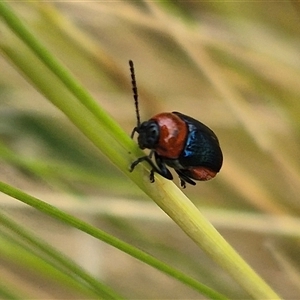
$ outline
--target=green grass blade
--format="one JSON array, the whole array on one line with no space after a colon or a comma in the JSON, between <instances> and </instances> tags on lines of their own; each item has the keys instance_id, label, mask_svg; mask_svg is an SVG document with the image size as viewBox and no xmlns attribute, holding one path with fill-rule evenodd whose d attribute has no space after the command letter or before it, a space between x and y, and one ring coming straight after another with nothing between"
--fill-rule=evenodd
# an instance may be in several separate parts
<instances>
[{"instance_id":1,"label":"green grass blade","mask_svg":"<svg viewBox=\"0 0 300 300\"><path fill-rule=\"evenodd\" d=\"M64 84L73 95L93 114L99 119L100 119L103 125L108 127L118 138L122 139L123 135L123 131L94 100L88 92L72 75L39 41L21 21L9 8L5 3L0 3L1 15L8 25L14 32L35 54ZM125 138L122 142L123 144L129 141Z\"/></svg>"},{"instance_id":2,"label":"green grass blade","mask_svg":"<svg viewBox=\"0 0 300 300\"><path fill-rule=\"evenodd\" d=\"M7 184L0 182L0 191L26 204L31 206L40 211L62 222L80 230L106 243L111 245L132 256L144 262L169 275L177 279L207 296L212 299L220 299L225 300L227 298L179 271L172 268L150 255L110 235L99 229L94 227L83 221L75 217L60 210L53 206L27 194Z\"/></svg>"},{"instance_id":3,"label":"green grass blade","mask_svg":"<svg viewBox=\"0 0 300 300\"><path fill-rule=\"evenodd\" d=\"M39 250L46 255L52 259L49 262L49 264L53 264L54 267L58 265L63 268L62 272L68 270L68 274L70 273L74 275L73 277L81 286L84 282L99 296L104 297L107 299L122 299L124 298L118 295L110 288L89 274L79 266L64 255L53 248L52 246L28 231L18 224L7 217L0 213L0 224L9 229L16 234L30 245Z\"/></svg>"}]
</instances>

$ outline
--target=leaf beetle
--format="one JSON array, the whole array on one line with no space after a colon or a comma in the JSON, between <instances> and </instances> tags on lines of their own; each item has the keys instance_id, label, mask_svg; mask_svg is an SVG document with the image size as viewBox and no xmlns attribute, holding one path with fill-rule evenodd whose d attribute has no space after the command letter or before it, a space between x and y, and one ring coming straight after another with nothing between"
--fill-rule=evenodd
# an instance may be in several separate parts
<instances>
[{"instance_id":1,"label":"leaf beetle","mask_svg":"<svg viewBox=\"0 0 300 300\"><path fill-rule=\"evenodd\" d=\"M129 63L131 75L133 95L135 103L137 122L137 126L132 130L131 139L137 131L138 135L138 144L141 149L150 149L150 154L139 158L132 163L129 171L133 171L136 166L143 161L147 161L152 168L150 175L150 181L154 183L154 173L157 173L166 178L172 180L173 176L167 167L174 168L180 179L181 188L185 188L187 183L194 185L196 184L194 180L205 181L214 178L221 168L223 161L223 156L218 139L214 132L204 124L193 118L178 112L165 112L157 114L148 120L141 123L140 118L138 102L138 94L133 61L131 59Z\"/></svg>"}]
</instances>

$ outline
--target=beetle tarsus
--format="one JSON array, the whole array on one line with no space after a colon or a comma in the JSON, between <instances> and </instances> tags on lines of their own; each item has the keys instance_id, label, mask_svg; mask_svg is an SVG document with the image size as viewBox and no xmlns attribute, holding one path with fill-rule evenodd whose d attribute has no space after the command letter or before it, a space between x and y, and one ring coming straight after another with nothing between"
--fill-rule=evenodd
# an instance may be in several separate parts
<instances>
[{"instance_id":1,"label":"beetle tarsus","mask_svg":"<svg viewBox=\"0 0 300 300\"><path fill-rule=\"evenodd\" d=\"M184 180L180 178L180 184L182 189L185 189L186 187L186 182Z\"/></svg>"},{"instance_id":2,"label":"beetle tarsus","mask_svg":"<svg viewBox=\"0 0 300 300\"><path fill-rule=\"evenodd\" d=\"M150 172L149 178L151 183L155 182L154 171L154 170L153 168Z\"/></svg>"}]
</instances>

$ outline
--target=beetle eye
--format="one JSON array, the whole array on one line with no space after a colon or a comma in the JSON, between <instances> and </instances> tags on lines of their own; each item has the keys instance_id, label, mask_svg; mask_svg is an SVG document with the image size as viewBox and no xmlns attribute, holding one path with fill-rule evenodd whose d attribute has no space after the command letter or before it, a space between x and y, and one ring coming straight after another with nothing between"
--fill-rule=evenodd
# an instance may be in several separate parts
<instances>
[{"instance_id":1,"label":"beetle eye","mask_svg":"<svg viewBox=\"0 0 300 300\"><path fill-rule=\"evenodd\" d=\"M152 121L147 121L142 123L138 131L139 132L138 143L140 148L143 149L147 148L151 149L155 148L156 143L157 144L159 136L159 128L158 124L154 121L150 120Z\"/></svg>"}]
</instances>

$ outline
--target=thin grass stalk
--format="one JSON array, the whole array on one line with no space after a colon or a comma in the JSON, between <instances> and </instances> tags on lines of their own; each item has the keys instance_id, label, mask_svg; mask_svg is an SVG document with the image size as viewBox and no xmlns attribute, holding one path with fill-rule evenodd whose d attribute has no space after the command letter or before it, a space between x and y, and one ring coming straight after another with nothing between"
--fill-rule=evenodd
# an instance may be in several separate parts
<instances>
[{"instance_id":1,"label":"thin grass stalk","mask_svg":"<svg viewBox=\"0 0 300 300\"><path fill-rule=\"evenodd\" d=\"M128 254L169 275L205 295L211 299L217 299L226 300L227 298L204 285L194 279L175 269L170 267L152 256L120 240L89 224L69 214L64 212L53 206L37 198L30 196L22 191L0 181L0 191L40 211L68 225L78 229Z\"/></svg>"},{"instance_id":2,"label":"thin grass stalk","mask_svg":"<svg viewBox=\"0 0 300 300\"><path fill-rule=\"evenodd\" d=\"M104 297L107 299L124 299L119 295L118 295L110 288L89 274L83 269L73 261L55 249L49 244L22 227L12 220L0 212L0 224L7 228L16 234L22 239L32 246L46 255L52 259L48 262L55 267L58 263L61 267L63 267L66 273L74 274L74 278L79 285L87 286L100 296Z\"/></svg>"}]
</instances>

